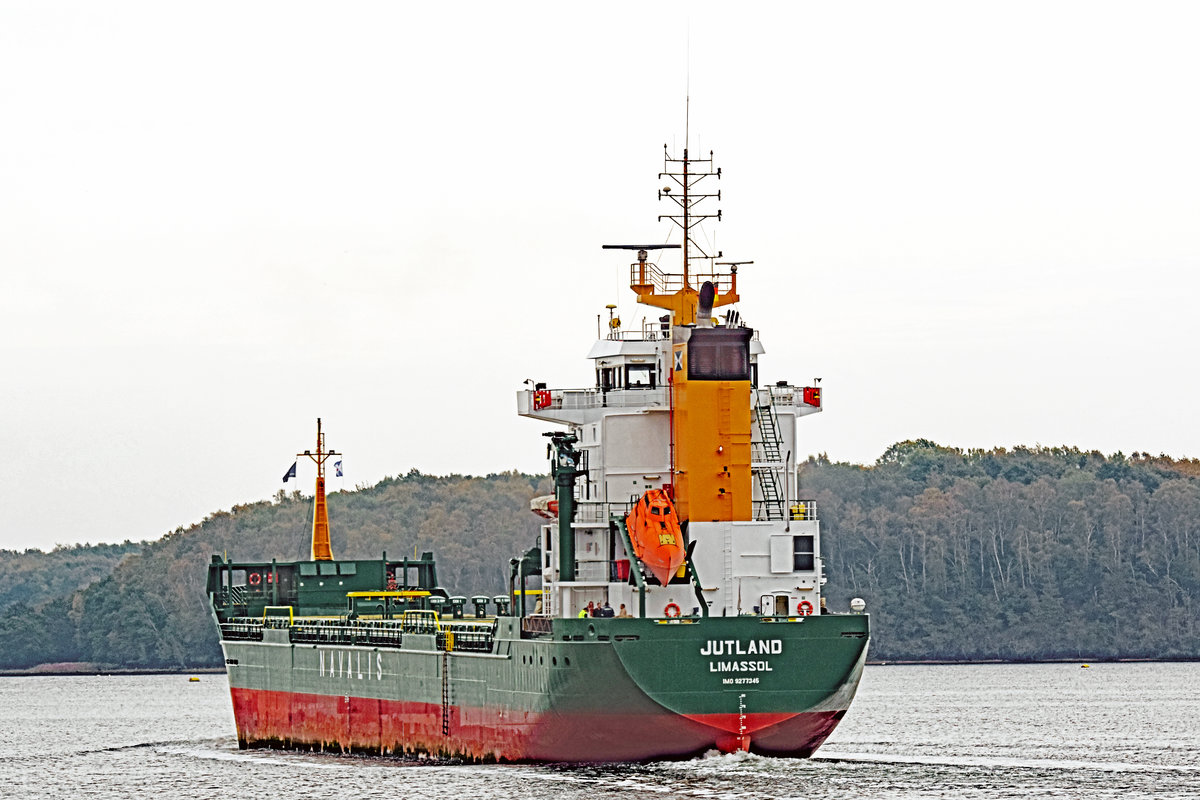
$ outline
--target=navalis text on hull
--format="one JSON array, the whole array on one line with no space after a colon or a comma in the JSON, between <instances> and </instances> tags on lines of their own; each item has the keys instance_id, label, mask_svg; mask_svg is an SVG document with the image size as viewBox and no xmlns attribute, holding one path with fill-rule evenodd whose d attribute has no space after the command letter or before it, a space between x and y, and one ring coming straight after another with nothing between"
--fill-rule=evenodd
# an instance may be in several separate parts
<instances>
[{"instance_id":1,"label":"navalis text on hull","mask_svg":"<svg viewBox=\"0 0 1200 800\"><path fill-rule=\"evenodd\" d=\"M818 510L798 482L796 422L823 409L820 388L759 380L763 344L738 311L738 263L704 251L693 237L699 225L720 215L700 210L719 198L712 158L692 159L685 150L679 159L666 154L660 194L677 244L615 245L636 254L629 280L638 302L655 310L638 329L625 329L610 310L608 327L589 350L591 386L564 390L537 383L517 392L518 414L555 426L545 434L555 494L531 499L531 509L545 518L538 543L511 559L507 593L452 596L439 582L432 552L417 558L337 559L329 548L322 469L329 452L319 431L316 453L303 453L318 464L311 561L241 562L214 555L206 584L225 656L240 744L388 754L422 754L478 760L604 761L686 757L713 749L801 757L814 753L846 712L857 687L868 648L869 620L856 600L852 614L826 609ZM649 255L664 252L680 261L676 272L664 271Z\"/></svg>"}]
</instances>

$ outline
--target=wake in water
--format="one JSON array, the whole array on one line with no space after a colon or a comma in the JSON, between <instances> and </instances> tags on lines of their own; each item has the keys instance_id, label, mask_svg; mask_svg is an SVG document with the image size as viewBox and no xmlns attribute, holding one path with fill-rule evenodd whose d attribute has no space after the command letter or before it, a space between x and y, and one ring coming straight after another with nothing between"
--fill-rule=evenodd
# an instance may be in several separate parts
<instances>
[{"instance_id":1,"label":"wake in water","mask_svg":"<svg viewBox=\"0 0 1200 800\"><path fill-rule=\"evenodd\" d=\"M905 764L939 766L998 767L1008 768L1077 770L1088 769L1112 772L1131 772L1148 771L1200 773L1200 766L1061 759L1016 758L989 756L981 757L959 756L899 755L865 753L840 753L813 756L813 760L834 763Z\"/></svg>"}]
</instances>

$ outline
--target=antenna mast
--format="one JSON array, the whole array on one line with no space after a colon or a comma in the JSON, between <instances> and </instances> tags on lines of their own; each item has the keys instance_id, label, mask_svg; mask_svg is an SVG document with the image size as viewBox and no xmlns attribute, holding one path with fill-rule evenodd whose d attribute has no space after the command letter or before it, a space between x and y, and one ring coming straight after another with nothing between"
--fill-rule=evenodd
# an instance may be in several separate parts
<instances>
[{"instance_id":1,"label":"antenna mast","mask_svg":"<svg viewBox=\"0 0 1200 800\"><path fill-rule=\"evenodd\" d=\"M672 158L668 146L664 144L664 171L659 173L659 181L667 177L671 181L659 190L658 199L668 198L679 206L679 213L660 215L657 220L669 219L683 230L683 245L604 245L606 249L638 250L638 261L631 265L630 287L637 295L639 303L669 310L674 327L696 324L700 291L690 283L694 279L701 288L704 283L711 283L714 294L710 309L738 302L736 265L722 273L715 260L724 255L721 251L710 253L697 243L692 230L706 219L722 219L719 208L713 213L697 213L697 205L710 198L721 199L720 192L708 193L696 188L705 178L721 178L721 169L714 169L711 150L706 159L692 159L686 146L682 158ZM667 273L648 261L649 251L681 247L683 251L683 268L681 273ZM707 268L692 265L694 259L708 261Z\"/></svg>"},{"instance_id":2,"label":"antenna mast","mask_svg":"<svg viewBox=\"0 0 1200 800\"><path fill-rule=\"evenodd\" d=\"M715 177L719 180L721 176L721 168L713 169L713 155L711 151L706 159L691 159L686 144L681 158L673 158L664 144L664 171L658 174L659 179L668 178L681 189L682 195L675 194L670 185L659 190L659 200L666 196L680 207L680 213L660 215L657 220L670 219L683 230L683 283L685 288L690 288L690 264L692 251L698 252L700 258L709 260L709 271L712 271L712 260L723 255L720 251L710 254L693 239L692 229L707 219L721 219L722 213L720 209L708 214L696 213L693 208L708 199L715 198L720 203L721 195L719 189L714 194L696 190L697 185L706 178Z\"/></svg>"}]
</instances>

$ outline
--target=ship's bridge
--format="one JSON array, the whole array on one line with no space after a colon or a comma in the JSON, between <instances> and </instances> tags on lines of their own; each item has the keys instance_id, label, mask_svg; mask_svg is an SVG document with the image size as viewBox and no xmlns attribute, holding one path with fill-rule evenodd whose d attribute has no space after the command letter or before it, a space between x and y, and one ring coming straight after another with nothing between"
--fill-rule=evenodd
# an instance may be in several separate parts
<instances>
[{"instance_id":1,"label":"ship's bridge","mask_svg":"<svg viewBox=\"0 0 1200 800\"><path fill-rule=\"evenodd\" d=\"M622 340L606 339L595 342L587 357L595 362L596 386L601 392L627 390L637 392L656 389L666 385L663 366L663 348L661 343L665 342L668 349L670 345L668 340L647 341L643 340Z\"/></svg>"},{"instance_id":2,"label":"ship's bridge","mask_svg":"<svg viewBox=\"0 0 1200 800\"><path fill-rule=\"evenodd\" d=\"M644 323L641 330L615 330L593 344L586 357L594 361L595 379L594 387L583 389L550 389L538 382L532 389L517 391L518 415L563 424L582 425L598 421L609 409L670 408L669 377L671 345L669 325L660 333L659 323ZM751 384L757 388L757 358L766 351L755 330L750 342Z\"/></svg>"},{"instance_id":3,"label":"ship's bridge","mask_svg":"<svg viewBox=\"0 0 1200 800\"><path fill-rule=\"evenodd\" d=\"M517 393L519 415L563 424L582 425L595 422L613 409L665 409L670 406L665 360L670 357L670 339L654 338L652 329L649 336L620 336L620 331L594 343L587 356L594 363L595 381L593 387L585 389L549 389L543 384L536 384L533 389Z\"/></svg>"}]
</instances>

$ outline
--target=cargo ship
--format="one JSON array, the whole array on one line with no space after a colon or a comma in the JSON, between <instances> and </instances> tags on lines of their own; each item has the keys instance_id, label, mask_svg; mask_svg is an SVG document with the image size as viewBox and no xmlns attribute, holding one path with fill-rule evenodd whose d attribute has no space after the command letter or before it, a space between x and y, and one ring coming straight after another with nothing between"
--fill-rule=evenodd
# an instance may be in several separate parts
<instances>
[{"instance_id":1,"label":"cargo ship","mask_svg":"<svg viewBox=\"0 0 1200 800\"><path fill-rule=\"evenodd\" d=\"M331 552L324 483L329 451L318 419L316 450L297 454L316 463L311 560L240 562L215 554L206 585L225 657L239 745L488 761L594 762L684 758L712 751L807 757L819 747L846 712L857 689L869 644L869 618L858 599L839 614L825 604L819 511L798 482L796 426L800 418L823 410L820 387L759 380L763 344L739 312L738 263L700 246L696 235L718 193L706 190L722 176L711 158L675 157L664 149L664 219L680 237L674 244L604 245L634 253L629 284L650 320L625 328L610 305L587 356L594 381L584 389L559 389L529 380L516 396L518 414L554 426L545 436L554 494L531 499L531 510L544 518L538 541L509 560L507 593L456 596L440 585L432 552L412 558L338 559ZM680 257L674 272L658 266L651 253Z\"/></svg>"}]
</instances>

